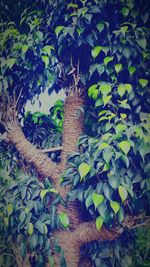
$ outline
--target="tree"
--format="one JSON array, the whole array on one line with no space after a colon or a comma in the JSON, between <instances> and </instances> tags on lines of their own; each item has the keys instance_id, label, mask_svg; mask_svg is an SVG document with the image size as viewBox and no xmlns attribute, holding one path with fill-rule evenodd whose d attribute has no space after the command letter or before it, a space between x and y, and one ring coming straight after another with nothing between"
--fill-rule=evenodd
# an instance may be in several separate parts
<instances>
[{"instance_id":1,"label":"tree","mask_svg":"<svg viewBox=\"0 0 150 267\"><path fill-rule=\"evenodd\" d=\"M7 132L7 140L12 143L29 164L33 164L40 178L49 177L55 189L51 185L49 191L41 191L40 195L43 201L45 195L49 192L54 195L52 200L55 212L57 203L57 221L51 229L51 245L53 239L57 239L61 248L61 265L65 260L68 266L77 266L79 262L80 249L83 244L97 240L113 240L121 234L125 226L131 227L142 218L138 215L144 210L146 216L149 211L144 205L149 199L148 191L149 187L148 173L149 169L149 87L149 72L148 68L149 56L148 40L149 36L148 24L149 20L148 3L129 1L77 1L73 2L57 1L46 3L42 1L36 2L41 6L33 6L24 10L20 18L20 22L17 27L14 22L2 23L1 38L1 54L2 58L1 71L1 105L2 113L1 118L2 130ZM24 106L27 100L38 94L49 85L49 94L53 89L57 92L61 89L65 89L66 97L64 108L64 115L62 145L56 150L62 150L60 163L56 163L27 140L19 124L24 113ZM28 234L34 238L33 223L31 219L28 223ZM36 227L44 234L48 234L45 224ZM7 214L12 216L12 206L7 206ZM55 253L55 264L59 267L59 257ZM82 209L86 209L85 218L79 214ZM138 203L141 199L141 207L138 211ZM56 106L55 112L62 110ZM88 264L83 261L80 265ZM125 216L132 215L132 219ZM116 226L117 221L121 226Z\"/></svg>"}]
</instances>

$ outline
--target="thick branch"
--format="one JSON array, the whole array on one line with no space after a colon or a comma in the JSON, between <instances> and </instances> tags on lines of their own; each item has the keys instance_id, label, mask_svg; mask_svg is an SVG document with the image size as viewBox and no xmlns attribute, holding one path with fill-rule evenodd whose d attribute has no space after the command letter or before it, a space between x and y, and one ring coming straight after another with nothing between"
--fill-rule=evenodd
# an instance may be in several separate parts
<instances>
[{"instance_id":1,"label":"thick branch","mask_svg":"<svg viewBox=\"0 0 150 267\"><path fill-rule=\"evenodd\" d=\"M14 124L12 124L9 130L8 137L9 141L13 143L14 144L16 148L25 159L25 160L34 165L38 173L43 177L50 177L54 183L56 187L57 191L59 189L58 186L58 178L60 173L59 170L59 166L53 162L45 155L31 144L26 138L22 131L22 130L18 125Z\"/></svg>"},{"instance_id":2,"label":"thick branch","mask_svg":"<svg viewBox=\"0 0 150 267\"><path fill-rule=\"evenodd\" d=\"M109 230L104 227L99 231L96 228L95 221L91 221L93 222L89 222L81 223L75 231L74 233L77 239L80 244L80 245L94 241L102 240L102 241L106 240L108 241L112 240L116 238L123 232L123 228L117 228L109 229Z\"/></svg>"},{"instance_id":3,"label":"thick branch","mask_svg":"<svg viewBox=\"0 0 150 267\"><path fill-rule=\"evenodd\" d=\"M106 229L104 226L99 232L96 227L95 221L81 223L74 232L76 238L81 245L87 243L91 242L95 240L96 241L100 240L104 241L105 240L109 241L114 239L118 237L126 228L131 229L137 227L150 225L150 216L143 216L143 214L141 214L139 215L130 217L126 217L120 226L116 226L110 229Z\"/></svg>"}]
</instances>

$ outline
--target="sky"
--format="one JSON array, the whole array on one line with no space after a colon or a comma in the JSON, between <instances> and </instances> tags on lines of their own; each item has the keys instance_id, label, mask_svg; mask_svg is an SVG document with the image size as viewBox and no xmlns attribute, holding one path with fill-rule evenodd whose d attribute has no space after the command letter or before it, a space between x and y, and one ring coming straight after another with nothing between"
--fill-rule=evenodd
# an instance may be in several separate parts
<instances>
[{"instance_id":1,"label":"sky","mask_svg":"<svg viewBox=\"0 0 150 267\"><path fill-rule=\"evenodd\" d=\"M45 92L40 94L38 99L34 98L35 102L34 104L30 101L28 100L26 105L25 108L25 114L27 111L31 111L33 113L38 111L39 112L46 113L44 114L49 114L49 109L54 105L56 101L60 99L60 100L64 100L65 99L65 95L63 90L61 90L57 95L54 91L50 94L52 95L48 95L48 90L45 90ZM39 100L41 103L41 107L39 107Z\"/></svg>"}]
</instances>

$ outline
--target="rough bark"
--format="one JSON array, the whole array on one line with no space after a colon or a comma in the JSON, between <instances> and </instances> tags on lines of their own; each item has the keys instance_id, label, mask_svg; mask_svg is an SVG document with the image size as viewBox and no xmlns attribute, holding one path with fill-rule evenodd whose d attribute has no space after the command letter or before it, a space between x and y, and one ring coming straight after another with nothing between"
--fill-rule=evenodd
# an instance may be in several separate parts
<instances>
[{"instance_id":1,"label":"rough bark","mask_svg":"<svg viewBox=\"0 0 150 267\"><path fill-rule=\"evenodd\" d=\"M66 164L67 158L68 155L77 151L77 142L79 137L82 133L83 129L83 116L79 111L80 109L83 105L83 99L78 97L73 96L69 96L66 100L65 103L64 110L64 114L63 135L63 140L62 144L63 148L61 155L61 165L60 163L61 171L63 172L67 166ZM78 204L75 200L75 202L69 202L67 205L67 212L69 216L71 230L75 229L79 224L80 222L79 214L78 209ZM60 189L61 195L65 198L70 190L70 186L66 186L68 187L63 187ZM62 206L59 206L57 211L65 211L66 213L66 209Z\"/></svg>"},{"instance_id":2,"label":"rough bark","mask_svg":"<svg viewBox=\"0 0 150 267\"><path fill-rule=\"evenodd\" d=\"M69 154L77 151L77 142L79 137L82 133L83 129L83 113L82 115L80 109L83 105L83 99L79 97L71 96L67 98L65 102L64 113L63 135L63 148L61 156L61 167L63 171L66 167L66 161L67 157Z\"/></svg>"}]
</instances>

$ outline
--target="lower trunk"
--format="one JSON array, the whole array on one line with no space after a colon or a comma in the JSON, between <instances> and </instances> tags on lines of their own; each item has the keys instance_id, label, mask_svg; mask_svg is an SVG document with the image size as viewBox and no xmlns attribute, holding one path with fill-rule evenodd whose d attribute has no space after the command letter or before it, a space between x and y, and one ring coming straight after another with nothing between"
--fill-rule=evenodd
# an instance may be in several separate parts
<instances>
[{"instance_id":1,"label":"lower trunk","mask_svg":"<svg viewBox=\"0 0 150 267\"><path fill-rule=\"evenodd\" d=\"M96 228L95 222L93 221L94 222L81 223L77 228L77 229L72 232L63 231L59 232L55 235L59 240L59 244L62 248L64 251L65 258L67 263L67 267L79 267L77 266L84 267L91 267L92 263L90 259L85 258L80 261L80 249L82 245L90 242L95 241L101 240L102 241L106 240L109 241L113 240L119 236L122 232L123 230L119 228L115 228L110 230L107 230L104 226L99 232ZM58 267L60 266L60 261L59 254L57 257L55 254L55 266Z\"/></svg>"},{"instance_id":2,"label":"lower trunk","mask_svg":"<svg viewBox=\"0 0 150 267\"><path fill-rule=\"evenodd\" d=\"M77 141L79 137L82 133L83 119L80 110L83 104L83 100L80 98L72 96L67 98L65 103L65 107L63 141L63 147L61 163L59 166L53 162L45 155L40 151L33 146L25 137L22 131L19 126L14 123L11 127L9 133L9 140L15 145L17 149L21 154L29 163L33 163L36 168L38 173L45 177L50 177L54 183L56 188L59 192L62 197L65 198L70 190L70 187L68 186L64 188L60 187L59 183L60 173L64 171L66 167L66 160L68 155L73 152L77 151ZM54 238L58 238L59 243L64 251L64 255L67 263L67 267L76 267L79 265L80 251L80 247L85 243L90 242L94 240L111 240L117 237L120 233L113 231L109 231L104 228L99 232L96 228L95 222L86 223L82 223L79 217L78 206L78 202L69 202L66 208L60 204L58 206L58 213L63 211L67 213L69 217L70 225L70 231L59 231L54 233ZM55 267L60 266L60 255L55 256ZM90 261L83 261L80 266L90 266Z\"/></svg>"}]
</instances>

